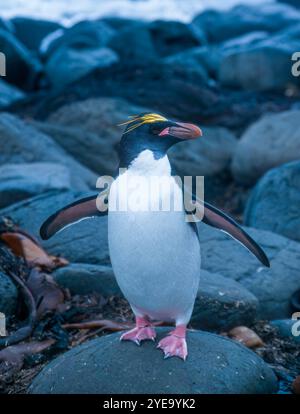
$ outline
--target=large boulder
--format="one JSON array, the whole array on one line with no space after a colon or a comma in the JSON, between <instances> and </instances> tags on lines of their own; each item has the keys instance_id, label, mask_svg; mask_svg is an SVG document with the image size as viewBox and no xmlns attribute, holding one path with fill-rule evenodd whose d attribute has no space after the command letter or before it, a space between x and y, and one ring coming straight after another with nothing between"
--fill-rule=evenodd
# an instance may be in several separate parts
<instances>
[{"instance_id":1,"label":"large boulder","mask_svg":"<svg viewBox=\"0 0 300 414\"><path fill-rule=\"evenodd\" d=\"M223 171L229 166L238 142L233 134L227 129L219 127L208 127L202 129L204 136L197 140L180 143L169 150L170 159L172 164L181 175L192 176L213 176Z\"/></svg>"},{"instance_id":2,"label":"large boulder","mask_svg":"<svg viewBox=\"0 0 300 414\"><path fill-rule=\"evenodd\" d=\"M291 7L281 4L268 3L258 5L260 6L239 5L227 11L207 10L195 17L193 21L193 24L203 30L207 37L208 41L213 42L222 42L228 39L238 37L244 34L254 31L266 31L271 33L279 31L286 27L290 26L299 22L299 18L300 14Z\"/></svg>"},{"instance_id":3,"label":"large boulder","mask_svg":"<svg viewBox=\"0 0 300 414\"><path fill-rule=\"evenodd\" d=\"M14 32L19 41L26 46L29 50L33 50L37 52L42 41L46 36L62 27L59 23L52 21L45 20L41 20L25 17L16 17L11 20L14 30Z\"/></svg>"},{"instance_id":4,"label":"large boulder","mask_svg":"<svg viewBox=\"0 0 300 414\"><path fill-rule=\"evenodd\" d=\"M211 46L212 47L204 46L200 46L185 50L164 58L164 62L170 65L176 65L180 67L184 65L188 66L198 73L198 76L200 76L207 82L211 82L210 77L216 77L217 70L220 58L220 52L218 48Z\"/></svg>"},{"instance_id":5,"label":"large boulder","mask_svg":"<svg viewBox=\"0 0 300 414\"><path fill-rule=\"evenodd\" d=\"M199 287L192 316L191 323L194 328L200 329L221 331L230 329L234 327L244 325L249 326L254 322L257 314L258 302L257 298L239 283L215 273L211 273L205 270L201 270Z\"/></svg>"},{"instance_id":6,"label":"large boulder","mask_svg":"<svg viewBox=\"0 0 300 414\"><path fill-rule=\"evenodd\" d=\"M17 101L22 99L26 96L25 95L21 90L14 86L8 83L1 79L0 80L0 109L4 108Z\"/></svg>"},{"instance_id":7,"label":"large boulder","mask_svg":"<svg viewBox=\"0 0 300 414\"><path fill-rule=\"evenodd\" d=\"M105 264L110 262L109 257L107 237L107 217L99 218L85 220L68 227L51 238L47 241L41 242L49 252L56 255L60 255L72 262L94 263ZM91 194L73 191L60 193L51 192L22 201L0 211L0 215L5 216L9 216L15 220L19 225L41 241L39 235L39 231L40 227L47 218L59 209L76 200Z\"/></svg>"},{"instance_id":8,"label":"large boulder","mask_svg":"<svg viewBox=\"0 0 300 414\"><path fill-rule=\"evenodd\" d=\"M277 381L274 373L258 355L241 345L223 337L208 333L195 331L188 333L189 356L185 362L177 358L163 359L161 351L157 350L153 342L144 342L141 347L137 347L134 343L120 342L118 333L98 338L77 347L60 356L50 363L37 375L29 388L29 394L190 394L262 394L275 393L277 389ZM158 332L158 340L167 333L167 329L160 328Z\"/></svg>"},{"instance_id":9,"label":"large boulder","mask_svg":"<svg viewBox=\"0 0 300 414\"><path fill-rule=\"evenodd\" d=\"M100 20L83 20L73 25L72 27L59 31L56 36L50 37L48 41L43 44L42 51L45 57L49 57L53 53L60 48L65 50L68 49L80 50L105 47L109 41L116 32L106 23Z\"/></svg>"},{"instance_id":10,"label":"large boulder","mask_svg":"<svg viewBox=\"0 0 300 414\"><path fill-rule=\"evenodd\" d=\"M291 110L276 114L270 114L264 116L248 128L239 141L232 163L232 171L234 176L237 181L245 184L252 184L267 171L272 168L278 166L287 162L299 159L300 155L300 142L299 138L300 116L300 110Z\"/></svg>"},{"instance_id":11,"label":"large boulder","mask_svg":"<svg viewBox=\"0 0 300 414\"><path fill-rule=\"evenodd\" d=\"M300 288L300 280L298 271L300 264L300 244L284 237L267 231L250 228L245 228L257 243L264 249L270 260L271 268L263 267L254 256L249 253L246 249L227 235L202 223L198 223L198 227L201 246L202 258L202 267L212 273L218 273L225 277L236 280L257 297L259 301L258 316L263 319L270 319L290 317L291 313L290 301L292 294Z\"/></svg>"},{"instance_id":12,"label":"large boulder","mask_svg":"<svg viewBox=\"0 0 300 414\"><path fill-rule=\"evenodd\" d=\"M132 64L137 64L140 62L150 62L158 59L158 54L154 46L151 35L146 23L140 22L142 23L126 26L117 32L117 33L108 43L109 47L113 49L118 55L122 61L131 63Z\"/></svg>"},{"instance_id":13,"label":"large boulder","mask_svg":"<svg viewBox=\"0 0 300 414\"><path fill-rule=\"evenodd\" d=\"M104 296L123 296L117 283L112 269L110 265L97 265L82 263L73 263L65 267L62 267L54 271L52 275L58 284L63 287L69 289L71 294L77 294L82 295L94 293L99 293Z\"/></svg>"},{"instance_id":14,"label":"large boulder","mask_svg":"<svg viewBox=\"0 0 300 414\"><path fill-rule=\"evenodd\" d=\"M41 50L45 59L45 70L50 82L55 88L62 89L67 85L85 76L96 68L107 68L117 62L118 58L115 52L106 47L109 40L114 34L114 30L105 23L96 19L95 21L82 21L65 30L58 30L44 40L41 46Z\"/></svg>"},{"instance_id":15,"label":"large boulder","mask_svg":"<svg viewBox=\"0 0 300 414\"><path fill-rule=\"evenodd\" d=\"M201 44L205 43L205 36L202 30L196 28L191 25L176 21L157 20L150 23L148 27L156 52L161 56L171 55L200 45Z\"/></svg>"},{"instance_id":16,"label":"large boulder","mask_svg":"<svg viewBox=\"0 0 300 414\"><path fill-rule=\"evenodd\" d=\"M95 188L96 184L97 176L85 167L80 164L76 161L48 136L38 131L28 124L15 116L7 113L0 113L0 145L1 149L0 156L0 165L10 163L19 164L37 162L53 162L68 167L70 171L71 183L74 189L81 190L85 190L89 188Z\"/></svg>"},{"instance_id":17,"label":"large boulder","mask_svg":"<svg viewBox=\"0 0 300 414\"><path fill-rule=\"evenodd\" d=\"M71 190L70 170L66 167L55 163L39 162L33 162L35 163L17 164L5 164L0 167L0 209L14 203L47 191L55 190L60 191L67 190Z\"/></svg>"},{"instance_id":18,"label":"large boulder","mask_svg":"<svg viewBox=\"0 0 300 414\"><path fill-rule=\"evenodd\" d=\"M59 89L63 89L67 85L74 82L83 77L97 68L108 68L119 60L115 52L110 49L105 47L95 48L85 48L87 49L79 48L79 49L64 47L62 46L53 52L47 61L45 67L45 71L52 86Z\"/></svg>"},{"instance_id":19,"label":"large boulder","mask_svg":"<svg viewBox=\"0 0 300 414\"><path fill-rule=\"evenodd\" d=\"M238 49L235 48L226 52L221 59L219 69L219 79L222 85L227 87L240 88L247 90L261 91L274 90L283 90L293 83L299 85L299 80L291 74L291 57L295 50L297 50L298 41L288 41L280 43L275 37L272 42L268 39L267 41L263 41L245 46Z\"/></svg>"},{"instance_id":20,"label":"large boulder","mask_svg":"<svg viewBox=\"0 0 300 414\"><path fill-rule=\"evenodd\" d=\"M300 241L300 217L299 213L300 199L300 161L294 161L273 169L264 175L252 191L246 205L244 216L244 221L245 225L270 231L281 234L289 238Z\"/></svg>"},{"instance_id":21,"label":"large boulder","mask_svg":"<svg viewBox=\"0 0 300 414\"><path fill-rule=\"evenodd\" d=\"M36 85L41 73L42 67L38 59L24 46L8 31L0 29L0 51L6 56L6 81L26 90L32 90Z\"/></svg>"},{"instance_id":22,"label":"large boulder","mask_svg":"<svg viewBox=\"0 0 300 414\"><path fill-rule=\"evenodd\" d=\"M280 337L289 339L296 342L300 344L300 342L299 319L281 319L277 320L270 321L270 325L276 329L278 334Z\"/></svg>"},{"instance_id":23,"label":"large boulder","mask_svg":"<svg viewBox=\"0 0 300 414\"><path fill-rule=\"evenodd\" d=\"M7 275L0 271L0 312L6 314L4 315L9 316L13 315L13 314L16 309L17 301L18 297L18 293L17 289L14 284L11 280Z\"/></svg>"},{"instance_id":24,"label":"large boulder","mask_svg":"<svg viewBox=\"0 0 300 414\"><path fill-rule=\"evenodd\" d=\"M118 157L116 149L116 145L120 140L123 129L117 125L127 120L129 115L147 112L147 109L139 107L119 98L93 98L82 101L75 102L71 104L63 106L49 116L46 123L36 122L32 122L35 127L50 136L69 153L73 155L78 161L99 174L107 174L112 175L115 171L118 165Z\"/></svg>"}]
</instances>

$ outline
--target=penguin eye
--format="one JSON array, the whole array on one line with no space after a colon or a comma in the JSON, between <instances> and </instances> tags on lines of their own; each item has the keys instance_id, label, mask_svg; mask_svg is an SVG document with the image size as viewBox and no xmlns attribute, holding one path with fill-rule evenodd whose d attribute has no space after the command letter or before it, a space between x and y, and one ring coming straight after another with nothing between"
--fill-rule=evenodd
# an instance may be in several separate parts
<instances>
[{"instance_id":1,"label":"penguin eye","mask_svg":"<svg viewBox=\"0 0 300 414\"><path fill-rule=\"evenodd\" d=\"M169 125L165 122L159 122L161 123L156 123L152 125L150 125L150 133L155 134L153 135L158 135Z\"/></svg>"},{"instance_id":2,"label":"penguin eye","mask_svg":"<svg viewBox=\"0 0 300 414\"><path fill-rule=\"evenodd\" d=\"M155 135L158 135L160 133L163 128L164 127L153 126L151 127L150 128L150 132Z\"/></svg>"}]
</instances>

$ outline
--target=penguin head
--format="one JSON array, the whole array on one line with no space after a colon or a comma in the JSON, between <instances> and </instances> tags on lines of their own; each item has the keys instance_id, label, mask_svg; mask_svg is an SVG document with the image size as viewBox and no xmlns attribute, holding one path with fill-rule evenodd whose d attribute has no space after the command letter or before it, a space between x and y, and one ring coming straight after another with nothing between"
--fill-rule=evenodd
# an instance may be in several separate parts
<instances>
[{"instance_id":1,"label":"penguin head","mask_svg":"<svg viewBox=\"0 0 300 414\"><path fill-rule=\"evenodd\" d=\"M185 140L195 139L202 136L202 131L198 126L188 123L184 123L170 120L159 114L155 113L144 113L130 117L130 120L119 125L127 125L122 137L119 146L119 156L122 167L127 167L142 151L147 150L152 151L153 155L156 159L163 158L170 147Z\"/></svg>"}]
</instances>

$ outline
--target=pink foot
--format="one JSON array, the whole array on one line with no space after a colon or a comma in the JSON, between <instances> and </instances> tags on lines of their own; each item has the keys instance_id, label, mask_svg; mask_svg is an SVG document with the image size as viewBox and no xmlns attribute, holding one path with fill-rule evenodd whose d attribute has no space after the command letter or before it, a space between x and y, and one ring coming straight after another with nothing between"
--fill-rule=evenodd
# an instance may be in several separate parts
<instances>
[{"instance_id":1,"label":"pink foot","mask_svg":"<svg viewBox=\"0 0 300 414\"><path fill-rule=\"evenodd\" d=\"M134 342L138 345L140 345L140 342L144 340L150 340L154 341L156 337L156 333L155 331L151 326L148 320L144 318L136 318L136 327L131 330L128 331L121 335L120 340L129 340Z\"/></svg>"},{"instance_id":2,"label":"pink foot","mask_svg":"<svg viewBox=\"0 0 300 414\"><path fill-rule=\"evenodd\" d=\"M188 354L186 341L185 337L186 331L186 326L178 326L175 330L171 332L164 338L158 344L157 348L162 349L165 355L165 358L170 358L168 357L176 356L185 360L186 360Z\"/></svg>"}]
</instances>

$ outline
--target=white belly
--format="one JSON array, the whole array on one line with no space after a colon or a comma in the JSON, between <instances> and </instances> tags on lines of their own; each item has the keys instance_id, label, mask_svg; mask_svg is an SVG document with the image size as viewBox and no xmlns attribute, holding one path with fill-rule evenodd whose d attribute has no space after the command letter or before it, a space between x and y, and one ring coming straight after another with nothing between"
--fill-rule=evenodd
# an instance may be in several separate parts
<instances>
[{"instance_id":1,"label":"white belly","mask_svg":"<svg viewBox=\"0 0 300 414\"><path fill-rule=\"evenodd\" d=\"M119 285L124 295L130 303L136 313L145 314L154 319L174 320L178 323L188 323L192 311L199 283L201 258L198 238L194 230L185 220L185 215L183 211L131 211L113 211L109 208L108 221L108 234L110 254L113 269ZM119 183L115 181L112 185L110 192L110 208L112 199L119 195ZM141 190L134 190L136 196L144 197ZM124 175L117 180L125 180Z\"/></svg>"}]
</instances>

